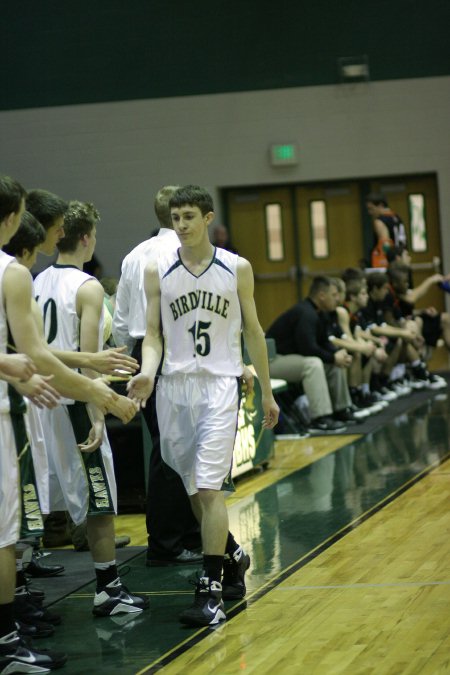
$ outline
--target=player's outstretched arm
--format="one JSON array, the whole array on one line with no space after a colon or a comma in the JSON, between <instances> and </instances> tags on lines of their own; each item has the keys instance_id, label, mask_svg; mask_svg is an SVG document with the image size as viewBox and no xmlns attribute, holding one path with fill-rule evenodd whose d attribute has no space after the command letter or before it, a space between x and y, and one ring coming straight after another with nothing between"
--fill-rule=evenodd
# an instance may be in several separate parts
<instances>
[{"instance_id":1,"label":"player's outstretched arm","mask_svg":"<svg viewBox=\"0 0 450 675\"><path fill-rule=\"evenodd\" d=\"M420 285L414 288L409 288L404 296L400 296L409 302L409 303L414 304L427 293L430 288L434 285L440 283L444 280L444 276L440 274L433 274L425 279Z\"/></svg>"},{"instance_id":2,"label":"player's outstretched arm","mask_svg":"<svg viewBox=\"0 0 450 675\"><path fill-rule=\"evenodd\" d=\"M93 354L97 353L101 339L99 329L102 311L103 311L103 290L98 281L92 279L81 286L77 294L77 310L80 320L80 349ZM125 423L129 422L133 418L138 408L124 396L118 396L115 400L109 407L108 411L118 417ZM88 377L92 377L94 382L98 381L98 375L92 369L88 368L83 371Z\"/></svg>"},{"instance_id":3,"label":"player's outstretched arm","mask_svg":"<svg viewBox=\"0 0 450 675\"><path fill-rule=\"evenodd\" d=\"M93 403L99 407L103 412L107 412L110 406L118 396L102 381L93 382L63 365L50 351L47 345L38 332L32 310L32 285L30 273L22 266L12 262L5 271L3 279L3 298L7 316L13 339L18 352L23 352L31 358L40 374L47 375L55 375L51 385L62 395L66 397Z\"/></svg>"},{"instance_id":4,"label":"player's outstretched arm","mask_svg":"<svg viewBox=\"0 0 450 675\"><path fill-rule=\"evenodd\" d=\"M125 353L126 346L104 349L95 353L89 352L69 352L53 349L51 348L52 353L66 365L71 368L87 368L106 375L133 374L140 368L137 360Z\"/></svg>"},{"instance_id":5,"label":"player's outstretched arm","mask_svg":"<svg viewBox=\"0 0 450 675\"><path fill-rule=\"evenodd\" d=\"M115 374L116 368L130 373L134 372L138 368L138 364L136 360L123 353L125 347L117 348L113 348L94 353L92 352L77 352L56 350L49 347L52 354L69 368L90 368L103 374ZM32 298L32 312L39 335L45 344L44 329L42 314L35 300ZM126 408L125 404L121 403L119 406L113 405L111 412L125 422L129 421L130 410ZM115 398L117 403L117 394ZM105 407L104 411L108 411Z\"/></svg>"},{"instance_id":6,"label":"player's outstretched arm","mask_svg":"<svg viewBox=\"0 0 450 675\"><path fill-rule=\"evenodd\" d=\"M154 262L146 267L144 279L147 304L147 322L146 333L142 346L142 361L141 372L130 380L127 386L128 396L140 407L144 407L153 390L156 376L162 355L162 342L160 312L161 303L160 296L160 286L157 266Z\"/></svg>"}]
</instances>

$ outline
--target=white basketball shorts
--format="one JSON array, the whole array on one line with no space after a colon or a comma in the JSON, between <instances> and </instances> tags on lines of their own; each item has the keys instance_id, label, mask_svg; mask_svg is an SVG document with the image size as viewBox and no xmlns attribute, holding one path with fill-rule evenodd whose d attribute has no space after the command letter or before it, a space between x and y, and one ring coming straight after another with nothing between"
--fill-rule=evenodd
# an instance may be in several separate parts
<instances>
[{"instance_id":1,"label":"white basketball shorts","mask_svg":"<svg viewBox=\"0 0 450 675\"><path fill-rule=\"evenodd\" d=\"M236 432L239 400L237 378L233 376L221 377L205 374L174 374L159 377L156 394L156 403L158 422L160 431L161 453L163 460L179 474L189 495L197 493L199 489L221 490L224 482L231 470L233 450Z\"/></svg>"},{"instance_id":2,"label":"white basketball shorts","mask_svg":"<svg viewBox=\"0 0 450 675\"><path fill-rule=\"evenodd\" d=\"M100 448L93 453L82 453L76 444L86 441L90 425L89 419L80 432L75 422L73 413L79 411L82 418L86 415L84 404L75 403L74 405L61 405L51 410L47 409L38 410L45 433L45 444L48 455L49 473L49 497L51 511L67 510L75 524L81 524L88 515L112 515L117 512L117 493L111 449L105 430Z\"/></svg>"},{"instance_id":3,"label":"white basketball shorts","mask_svg":"<svg viewBox=\"0 0 450 675\"><path fill-rule=\"evenodd\" d=\"M49 471L47 453L45 446L45 437L40 418L38 414L38 409L32 404L27 404L27 411L25 414L25 422L27 430L27 434L30 442L36 479L36 484L41 512L44 514L50 513L49 500Z\"/></svg>"}]
</instances>

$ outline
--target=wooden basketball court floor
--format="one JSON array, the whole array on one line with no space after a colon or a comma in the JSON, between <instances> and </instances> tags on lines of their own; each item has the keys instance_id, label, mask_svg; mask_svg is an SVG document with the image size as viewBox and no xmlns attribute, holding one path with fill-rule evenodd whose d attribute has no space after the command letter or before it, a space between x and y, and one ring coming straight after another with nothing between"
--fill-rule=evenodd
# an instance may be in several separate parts
<instances>
[{"instance_id":1,"label":"wooden basketball court floor","mask_svg":"<svg viewBox=\"0 0 450 675\"><path fill-rule=\"evenodd\" d=\"M143 551L128 563L129 572L124 581L132 591L147 593L152 607L143 614L94 619L91 614L94 585L90 583L53 605L63 616L63 624L51 641L39 641L39 645L66 649L69 659L62 673L131 675L160 672L169 675L232 675L246 673L293 675L366 674L450 674L450 448L449 437L450 405L445 395L434 396L367 436L324 437L277 442L276 455L268 470L241 482L229 503L230 528L253 559L247 578L248 595L244 602L227 604L228 621L215 629L189 629L178 624L177 613L191 603L193 590L188 581L197 572L193 567L146 568ZM144 516L119 516L116 531L132 533L132 545L146 544Z\"/></svg>"}]
</instances>

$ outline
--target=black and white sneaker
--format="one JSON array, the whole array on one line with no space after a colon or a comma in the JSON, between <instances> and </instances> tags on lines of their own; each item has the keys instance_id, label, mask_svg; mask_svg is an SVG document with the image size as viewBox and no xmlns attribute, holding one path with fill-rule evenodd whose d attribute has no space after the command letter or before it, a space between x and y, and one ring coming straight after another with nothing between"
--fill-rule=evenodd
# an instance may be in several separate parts
<instances>
[{"instance_id":1,"label":"black and white sneaker","mask_svg":"<svg viewBox=\"0 0 450 675\"><path fill-rule=\"evenodd\" d=\"M443 389L447 389L447 383L445 379L438 375L434 373L428 371L428 381L427 388L435 390Z\"/></svg>"},{"instance_id":2,"label":"black and white sneaker","mask_svg":"<svg viewBox=\"0 0 450 675\"><path fill-rule=\"evenodd\" d=\"M351 409L353 416L358 423L365 419L371 415L370 409L366 408L358 408L356 405L352 404Z\"/></svg>"},{"instance_id":3,"label":"black and white sneaker","mask_svg":"<svg viewBox=\"0 0 450 675\"><path fill-rule=\"evenodd\" d=\"M131 594L125 586L121 582L120 578L111 582L99 592L95 592L94 601L93 614L97 616L112 616L122 613L133 613L140 612L149 607L149 600L144 596L137 594Z\"/></svg>"},{"instance_id":4,"label":"black and white sneaker","mask_svg":"<svg viewBox=\"0 0 450 675\"><path fill-rule=\"evenodd\" d=\"M200 577L196 585L195 597L193 605L181 613L179 617L181 623L192 626L214 626L227 619L226 618L222 596L222 585L216 581L211 581L206 577Z\"/></svg>"},{"instance_id":5,"label":"black and white sneaker","mask_svg":"<svg viewBox=\"0 0 450 675\"><path fill-rule=\"evenodd\" d=\"M364 392L359 389L353 389L350 391L353 404L355 406L360 410L367 410L369 415L377 414L383 410L385 406L384 401L383 403L379 402L373 394L369 392Z\"/></svg>"},{"instance_id":6,"label":"black and white sneaker","mask_svg":"<svg viewBox=\"0 0 450 675\"><path fill-rule=\"evenodd\" d=\"M390 381L388 388L396 393L398 397L402 397L407 396L411 394L414 388L411 386L411 382L406 378L404 379L399 379Z\"/></svg>"},{"instance_id":7,"label":"black and white sneaker","mask_svg":"<svg viewBox=\"0 0 450 675\"><path fill-rule=\"evenodd\" d=\"M309 429L312 433L319 434L333 434L337 433L342 432L347 429L345 423L334 419L330 416L324 416L313 419L310 424Z\"/></svg>"},{"instance_id":8,"label":"black and white sneaker","mask_svg":"<svg viewBox=\"0 0 450 675\"><path fill-rule=\"evenodd\" d=\"M55 625L60 625L62 620L60 615L43 607L39 603L33 602L32 597L25 586L16 588L14 599L14 616L16 620L29 624L33 624L36 622L43 622Z\"/></svg>"},{"instance_id":9,"label":"black and white sneaker","mask_svg":"<svg viewBox=\"0 0 450 675\"><path fill-rule=\"evenodd\" d=\"M31 639L46 638L54 635L55 629L53 625L49 623L35 620L32 623L19 621L15 621L16 626L18 634L22 637Z\"/></svg>"},{"instance_id":10,"label":"black and white sneaker","mask_svg":"<svg viewBox=\"0 0 450 675\"><path fill-rule=\"evenodd\" d=\"M370 395L377 405L381 405L383 409L389 407L389 401L384 398L381 393L376 390L371 390Z\"/></svg>"},{"instance_id":11,"label":"black and white sneaker","mask_svg":"<svg viewBox=\"0 0 450 675\"><path fill-rule=\"evenodd\" d=\"M0 639L0 672L4 675L8 675L14 673L48 673L52 670L62 667L68 658L65 654L46 650L36 650L32 644L26 640L18 636L17 632L13 632L8 635Z\"/></svg>"},{"instance_id":12,"label":"black and white sneaker","mask_svg":"<svg viewBox=\"0 0 450 675\"><path fill-rule=\"evenodd\" d=\"M355 416L352 408L348 407L334 412L332 416L335 421L338 421L343 423L347 426L353 425L358 423L359 421Z\"/></svg>"},{"instance_id":13,"label":"black and white sneaker","mask_svg":"<svg viewBox=\"0 0 450 675\"><path fill-rule=\"evenodd\" d=\"M380 387L377 391L385 401L390 402L394 401L395 400L399 397L397 393L391 389L390 389L386 386L380 386Z\"/></svg>"},{"instance_id":14,"label":"black and white sneaker","mask_svg":"<svg viewBox=\"0 0 450 675\"><path fill-rule=\"evenodd\" d=\"M425 367L421 362L420 364L411 368L411 376L409 380L409 385L414 389L422 389L427 387L428 381L428 372Z\"/></svg>"},{"instance_id":15,"label":"black and white sneaker","mask_svg":"<svg viewBox=\"0 0 450 675\"><path fill-rule=\"evenodd\" d=\"M234 600L244 598L246 594L245 575L250 566L250 557L240 546L231 557L225 556L223 567L222 592L222 598L225 600Z\"/></svg>"}]
</instances>

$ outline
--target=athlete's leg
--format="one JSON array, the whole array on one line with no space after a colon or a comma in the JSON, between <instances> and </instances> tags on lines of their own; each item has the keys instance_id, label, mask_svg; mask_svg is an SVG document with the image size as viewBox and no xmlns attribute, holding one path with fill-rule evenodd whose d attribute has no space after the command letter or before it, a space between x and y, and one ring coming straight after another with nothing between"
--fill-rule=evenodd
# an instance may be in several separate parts
<instances>
[{"instance_id":1,"label":"athlete's leg","mask_svg":"<svg viewBox=\"0 0 450 675\"><path fill-rule=\"evenodd\" d=\"M394 346L388 352L388 357L384 363L382 367L382 374L387 377L388 377L395 366L399 361L403 346L403 343L401 339L397 339Z\"/></svg>"},{"instance_id":2,"label":"athlete's leg","mask_svg":"<svg viewBox=\"0 0 450 675\"><path fill-rule=\"evenodd\" d=\"M5 604L12 603L14 598L15 588L16 566L15 544L11 544L11 545L0 548L0 607Z\"/></svg>"},{"instance_id":3,"label":"athlete's leg","mask_svg":"<svg viewBox=\"0 0 450 675\"><path fill-rule=\"evenodd\" d=\"M355 353L351 364L348 370L348 383L350 388L356 388L360 386L363 382L362 361L362 354L358 353Z\"/></svg>"},{"instance_id":4,"label":"athlete's leg","mask_svg":"<svg viewBox=\"0 0 450 675\"><path fill-rule=\"evenodd\" d=\"M114 524L113 516L104 514L87 516L87 529L89 545L94 562L97 584L94 600L93 613L98 616L108 616L120 613L133 613L140 612L149 606L148 599L138 594L131 594L122 584L117 569L115 558Z\"/></svg>"},{"instance_id":5,"label":"athlete's leg","mask_svg":"<svg viewBox=\"0 0 450 675\"><path fill-rule=\"evenodd\" d=\"M308 399L311 419L332 414L332 407L326 378L323 363L318 357L307 357L297 354L290 354L288 355L278 355L269 363L270 373L271 377L283 379L290 383L301 382L305 393Z\"/></svg>"},{"instance_id":6,"label":"athlete's leg","mask_svg":"<svg viewBox=\"0 0 450 675\"><path fill-rule=\"evenodd\" d=\"M90 550L94 561L99 563L111 561L115 558L114 520L112 515L93 515L87 517L87 532Z\"/></svg>"},{"instance_id":7,"label":"athlete's leg","mask_svg":"<svg viewBox=\"0 0 450 675\"><path fill-rule=\"evenodd\" d=\"M325 370L334 411L339 411L349 407L353 404L352 403L347 383L347 379L345 369L339 367L331 364L324 364Z\"/></svg>"},{"instance_id":8,"label":"athlete's leg","mask_svg":"<svg viewBox=\"0 0 450 675\"><path fill-rule=\"evenodd\" d=\"M201 524L202 520L202 506L200 500L200 498L198 492L189 497L191 505L192 510L195 516L198 523Z\"/></svg>"},{"instance_id":9,"label":"athlete's leg","mask_svg":"<svg viewBox=\"0 0 450 675\"><path fill-rule=\"evenodd\" d=\"M224 556L225 548L228 532L228 516L225 504L224 492L220 490L200 489L198 493L198 498L201 506L202 514L201 524L202 542L205 555Z\"/></svg>"}]
</instances>

